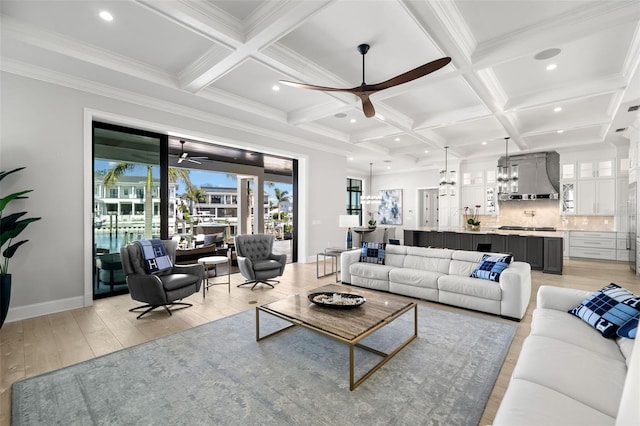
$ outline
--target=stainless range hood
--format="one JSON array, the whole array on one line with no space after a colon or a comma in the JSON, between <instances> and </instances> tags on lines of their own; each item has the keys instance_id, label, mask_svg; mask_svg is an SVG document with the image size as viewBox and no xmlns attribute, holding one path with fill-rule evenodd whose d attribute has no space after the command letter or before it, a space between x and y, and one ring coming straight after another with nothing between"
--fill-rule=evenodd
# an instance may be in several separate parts
<instances>
[{"instance_id":1,"label":"stainless range hood","mask_svg":"<svg viewBox=\"0 0 640 426\"><path fill-rule=\"evenodd\" d=\"M558 199L560 166L559 158L559 154L553 150L548 152L542 152L509 156L509 165L518 165L518 190L515 192L499 194L499 200L503 201L516 200ZM499 157L498 166L506 166L506 157Z\"/></svg>"}]
</instances>

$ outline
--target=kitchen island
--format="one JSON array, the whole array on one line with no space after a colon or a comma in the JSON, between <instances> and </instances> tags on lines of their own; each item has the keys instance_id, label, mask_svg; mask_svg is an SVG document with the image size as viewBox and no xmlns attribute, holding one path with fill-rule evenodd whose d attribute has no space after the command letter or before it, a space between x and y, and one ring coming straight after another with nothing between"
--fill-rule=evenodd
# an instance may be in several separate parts
<instances>
[{"instance_id":1,"label":"kitchen island","mask_svg":"<svg viewBox=\"0 0 640 426\"><path fill-rule=\"evenodd\" d=\"M513 255L514 260L528 262L533 270L541 270L546 273L562 274L563 262L563 232L528 230L510 230L490 229L478 231L470 231L460 228L443 230L435 228L421 227L423 228L404 229L404 244L409 246L432 247L466 250L477 250L479 244L491 244L491 250L485 250L497 253L509 253Z\"/></svg>"}]
</instances>

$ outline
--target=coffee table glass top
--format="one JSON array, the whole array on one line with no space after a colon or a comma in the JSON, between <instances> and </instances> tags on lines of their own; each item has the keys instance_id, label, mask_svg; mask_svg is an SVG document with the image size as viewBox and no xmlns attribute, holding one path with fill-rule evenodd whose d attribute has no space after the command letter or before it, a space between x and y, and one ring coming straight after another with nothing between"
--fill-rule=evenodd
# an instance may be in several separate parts
<instances>
[{"instance_id":1,"label":"coffee table glass top","mask_svg":"<svg viewBox=\"0 0 640 426\"><path fill-rule=\"evenodd\" d=\"M349 341L354 341L373 328L388 320L415 303L398 298L388 294L368 291L360 288L341 285L332 284L314 289L302 294L298 294L275 302L260 306L261 310L278 314L291 319L294 322L301 322L308 326L315 328ZM357 294L366 297L366 303L354 309L338 309L317 305L307 299L308 294L318 292L332 292Z\"/></svg>"}]
</instances>

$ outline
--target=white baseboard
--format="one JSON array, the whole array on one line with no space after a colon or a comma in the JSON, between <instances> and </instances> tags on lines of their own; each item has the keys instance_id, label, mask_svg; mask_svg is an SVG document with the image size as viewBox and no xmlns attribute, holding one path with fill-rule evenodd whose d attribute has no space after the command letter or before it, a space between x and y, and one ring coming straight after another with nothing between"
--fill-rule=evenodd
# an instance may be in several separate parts
<instances>
[{"instance_id":1,"label":"white baseboard","mask_svg":"<svg viewBox=\"0 0 640 426\"><path fill-rule=\"evenodd\" d=\"M84 296L79 296L77 297L69 298L23 306L17 307L10 307L7 315L6 322L12 322L40 316L84 307Z\"/></svg>"}]
</instances>

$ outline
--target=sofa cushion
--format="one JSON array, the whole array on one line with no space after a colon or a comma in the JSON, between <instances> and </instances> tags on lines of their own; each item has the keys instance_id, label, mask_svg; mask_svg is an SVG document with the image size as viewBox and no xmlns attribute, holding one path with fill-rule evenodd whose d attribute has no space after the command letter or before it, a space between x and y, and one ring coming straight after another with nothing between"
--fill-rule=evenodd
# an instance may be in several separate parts
<instances>
[{"instance_id":1,"label":"sofa cushion","mask_svg":"<svg viewBox=\"0 0 640 426\"><path fill-rule=\"evenodd\" d=\"M402 246L387 244L385 247L385 265L388 265L398 267L402 267L407 253L407 246Z\"/></svg>"},{"instance_id":2,"label":"sofa cushion","mask_svg":"<svg viewBox=\"0 0 640 426\"><path fill-rule=\"evenodd\" d=\"M612 340L603 339L600 333L580 319L564 311L552 309L537 308L533 313L530 335L543 336L552 338L584 348L619 361L625 360L616 342Z\"/></svg>"},{"instance_id":3,"label":"sofa cushion","mask_svg":"<svg viewBox=\"0 0 640 426\"><path fill-rule=\"evenodd\" d=\"M582 319L600 332L605 337L610 337L614 336L618 328L640 312L640 297L621 287L614 283L612 283L593 293L588 297L579 305L568 312Z\"/></svg>"},{"instance_id":4,"label":"sofa cushion","mask_svg":"<svg viewBox=\"0 0 640 426\"><path fill-rule=\"evenodd\" d=\"M587 405L559 392L533 381L513 378L510 382L509 386L501 402L499 409L493 422L493 426L529 426L552 425L575 426L586 426L591 425L596 426L615 425L615 417L607 415Z\"/></svg>"},{"instance_id":5,"label":"sofa cushion","mask_svg":"<svg viewBox=\"0 0 640 426\"><path fill-rule=\"evenodd\" d=\"M394 267L386 265L373 264L369 263L359 262L360 263L355 263L350 266L349 271L351 275L366 278L371 278L381 280L389 280L389 273Z\"/></svg>"},{"instance_id":6,"label":"sofa cushion","mask_svg":"<svg viewBox=\"0 0 640 426\"><path fill-rule=\"evenodd\" d=\"M620 337L632 339L636 338L639 319L639 315L637 314L632 318L625 323L618 329L616 334Z\"/></svg>"},{"instance_id":7,"label":"sofa cushion","mask_svg":"<svg viewBox=\"0 0 640 426\"><path fill-rule=\"evenodd\" d=\"M360 262L371 263L375 264L384 265L385 251L385 243L362 242L362 245L360 258Z\"/></svg>"},{"instance_id":8,"label":"sofa cushion","mask_svg":"<svg viewBox=\"0 0 640 426\"><path fill-rule=\"evenodd\" d=\"M463 294L475 297L499 301L502 299L502 294L500 286L496 283L489 281L469 277L459 276L443 275L438 280L438 289L441 290L453 293Z\"/></svg>"},{"instance_id":9,"label":"sofa cushion","mask_svg":"<svg viewBox=\"0 0 640 426\"><path fill-rule=\"evenodd\" d=\"M471 278L478 278L493 281L499 283L500 275L509 265L512 259L512 255L496 255L484 254L481 261L476 268L471 274Z\"/></svg>"},{"instance_id":10,"label":"sofa cushion","mask_svg":"<svg viewBox=\"0 0 640 426\"><path fill-rule=\"evenodd\" d=\"M391 282L427 288L438 289L438 280L443 274L438 272L421 270L420 269L396 268L389 271L389 279Z\"/></svg>"},{"instance_id":11,"label":"sofa cushion","mask_svg":"<svg viewBox=\"0 0 640 426\"><path fill-rule=\"evenodd\" d=\"M590 350L565 342L544 336L531 335L525 340L515 368L513 372L513 378L531 381L547 387L583 403L609 416L615 417L617 412L627 371L625 361L615 360Z\"/></svg>"}]
</instances>

